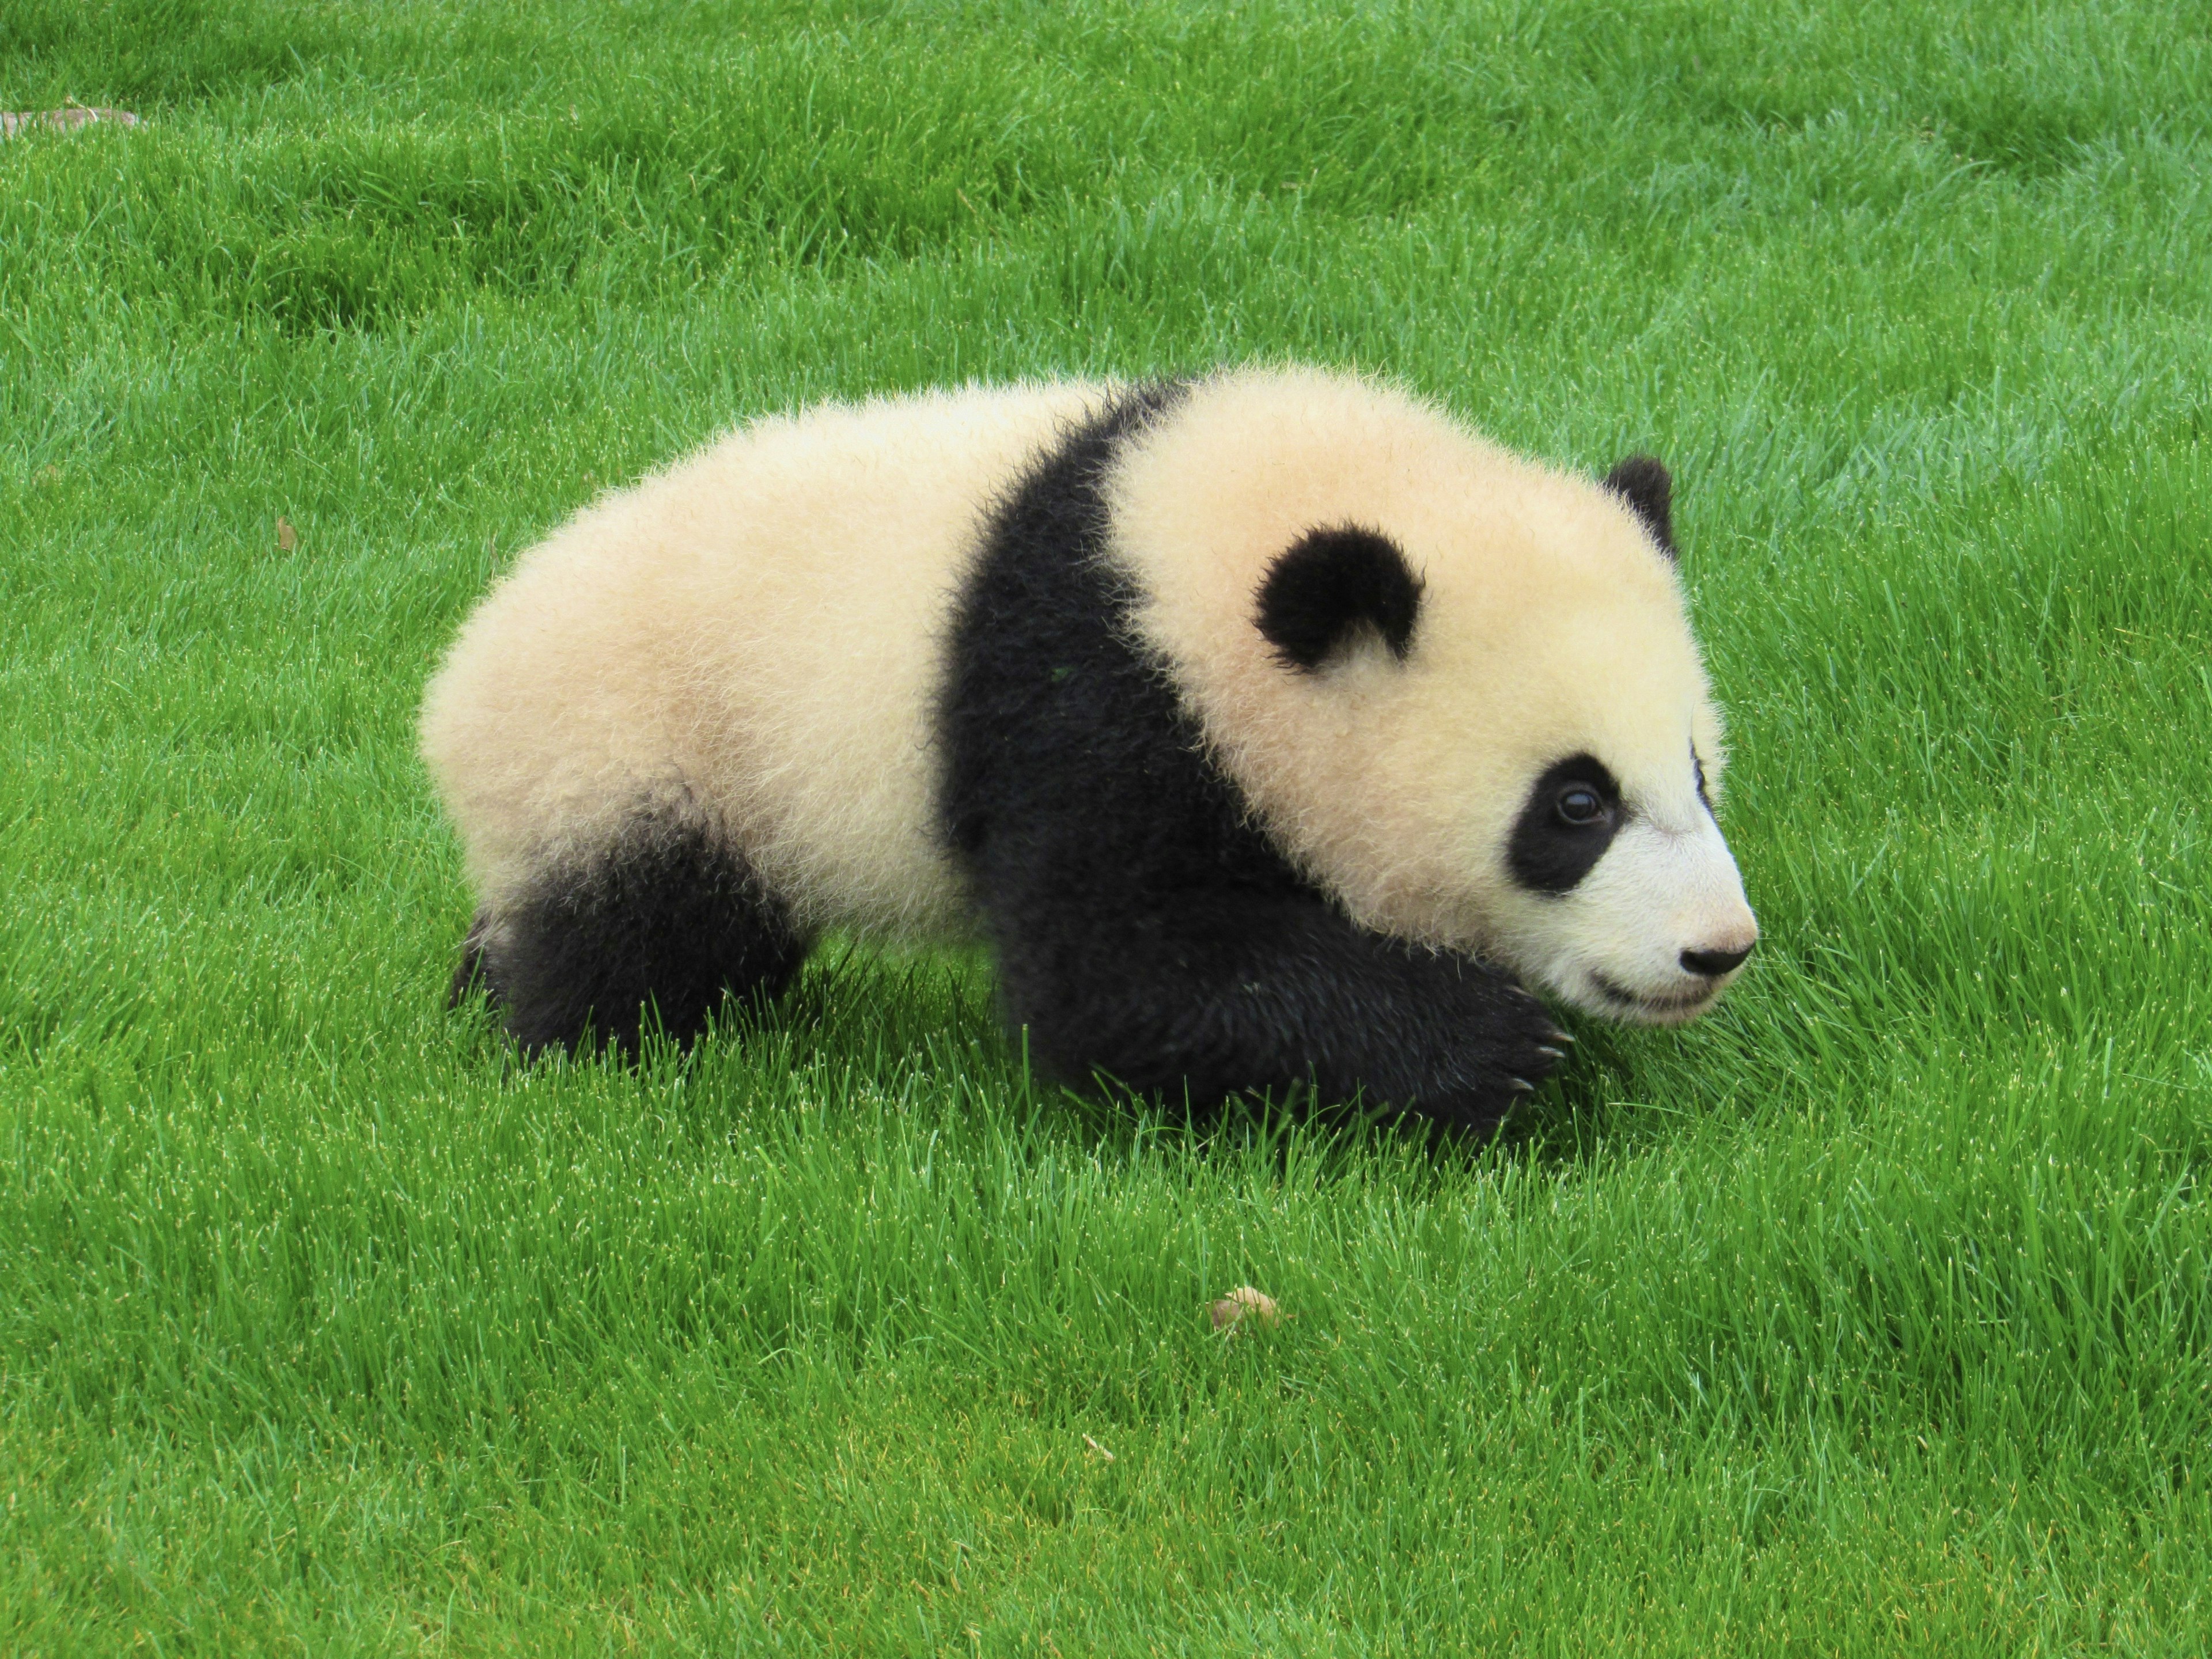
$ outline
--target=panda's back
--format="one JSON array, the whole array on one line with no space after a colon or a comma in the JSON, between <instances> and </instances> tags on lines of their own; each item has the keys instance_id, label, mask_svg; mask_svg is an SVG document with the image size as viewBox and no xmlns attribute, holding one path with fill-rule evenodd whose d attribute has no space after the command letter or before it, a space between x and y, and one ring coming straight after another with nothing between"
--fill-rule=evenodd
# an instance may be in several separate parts
<instances>
[{"instance_id":1,"label":"panda's back","mask_svg":"<svg viewBox=\"0 0 2212 1659\"><path fill-rule=\"evenodd\" d=\"M964 930L963 902L935 822L936 706L951 610L994 503L1033 459L1101 399L1100 388L1074 384L956 392L827 408L752 425L631 489L601 500L532 550L469 621L425 700L422 747L466 846L472 878L493 908L545 868L604 848L643 813L681 811L727 838L803 925L929 936Z\"/></svg>"}]
</instances>

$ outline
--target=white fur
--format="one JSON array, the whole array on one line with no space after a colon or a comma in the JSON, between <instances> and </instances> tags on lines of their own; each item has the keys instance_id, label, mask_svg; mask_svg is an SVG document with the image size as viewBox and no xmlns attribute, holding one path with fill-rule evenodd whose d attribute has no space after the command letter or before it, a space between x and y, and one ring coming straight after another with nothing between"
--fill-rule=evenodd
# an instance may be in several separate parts
<instances>
[{"instance_id":1,"label":"white fur","mask_svg":"<svg viewBox=\"0 0 2212 1659\"><path fill-rule=\"evenodd\" d=\"M1672 570L1626 505L1593 483L1513 457L1410 398L1360 380L1303 371L1248 370L1203 380L1130 447L1109 483L1115 557L1148 596L1139 624L1228 772L1289 856L1361 921L1408 939L1486 951L1571 1001L1617 1018L1688 1018L1680 951L1744 945L1756 934L1732 860L1693 789L1691 744L1718 785L1722 736ZM997 495L1109 389L1078 384L958 392L823 409L750 426L630 490L600 500L531 551L470 620L425 698L422 749L465 839L471 876L493 914L545 863L610 839L641 799L687 802L728 835L806 926L942 938L969 931L959 883L936 834L934 713L950 609ZM1385 532L1427 581L1410 657L1401 665L1376 642L1316 674L1286 671L1254 627L1255 598L1270 561L1310 527L1352 522ZM1533 776L1577 750L1596 754L1619 777L1636 816L1582 884L1560 899L1526 894L1509 879L1503 850Z\"/></svg>"},{"instance_id":2,"label":"white fur","mask_svg":"<svg viewBox=\"0 0 2212 1659\"><path fill-rule=\"evenodd\" d=\"M1684 972L1679 960L1683 950L1739 950L1756 941L1757 931L1737 870L1717 823L1687 784L1661 803L1648 791L1604 856L1573 890L1557 898L1510 891L1490 924L1497 953L1578 1007L1615 1018L1655 1024L1682 1024L1708 1008L1723 984Z\"/></svg>"},{"instance_id":3,"label":"white fur","mask_svg":"<svg viewBox=\"0 0 2212 1659\"><path fill-rule=\"evenodd\" d=\"M422 750L464 837L472 879L494 915L544 864L611 838L641 800L688 801L729 836L805 926L929 937L958 935L968 923L957 880L934 831L935 712L943 632L994 491L1103 396L1102 388L1076 385L971 390L817 410L748 427L630 490L601 499L532 550L469 621L425 696Z\"/></svg>"}]
</instances>

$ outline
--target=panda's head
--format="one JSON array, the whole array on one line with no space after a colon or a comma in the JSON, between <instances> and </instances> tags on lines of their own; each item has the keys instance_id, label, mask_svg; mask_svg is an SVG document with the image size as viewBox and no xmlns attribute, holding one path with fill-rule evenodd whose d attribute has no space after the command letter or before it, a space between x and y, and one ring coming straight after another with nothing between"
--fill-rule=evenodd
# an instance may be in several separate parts
<instances>
[{"instance_id":1,"label":"panda's head","mask_svg":"<svg viewBox=\"0 0 2212 1659\"><path fill-rule=\"evenodd\" d=\"M1751 954L1759 930L1714 811L1725 763L1722 729L1680 599L1666 470L1639 456L1599 481L1539 468L1471 436L1427 407L1359 381L1292 373L1248 374L1208 382L1131 450L1114 477L1115 551L1139 576L1139 623L1198 717L1212 748L1281 847L1362 922L1409 939L1481 952L1575 1006L1620 1020L1679 1024L1708 1009Z\"/></svg>"}]
</instances>

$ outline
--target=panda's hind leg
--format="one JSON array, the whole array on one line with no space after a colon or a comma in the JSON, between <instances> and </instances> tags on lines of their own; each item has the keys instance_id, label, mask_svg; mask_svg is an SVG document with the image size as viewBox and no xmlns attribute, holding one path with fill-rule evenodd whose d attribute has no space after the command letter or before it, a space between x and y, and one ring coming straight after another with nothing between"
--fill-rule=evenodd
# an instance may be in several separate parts
<instances>
[{"instance_id":1,"label":"panda's hind leg","mask_svg":"<svg viewBox=\"0 0 2212 1659\"><path fill-rule=\"evenodd\" d=\"M635 1055L644 1032L655 1028L686 1045L701 1033L726 994L763 1005L779 997L799 969L808 948L787 906L763 883L739 850L690 814L654 808L634 813L609 843L590 853L553 861L513 892L480 911L465 942L452 992L456 1001L480 981L526 1053L601 1040Z\"/></svg>"}]
</instances>

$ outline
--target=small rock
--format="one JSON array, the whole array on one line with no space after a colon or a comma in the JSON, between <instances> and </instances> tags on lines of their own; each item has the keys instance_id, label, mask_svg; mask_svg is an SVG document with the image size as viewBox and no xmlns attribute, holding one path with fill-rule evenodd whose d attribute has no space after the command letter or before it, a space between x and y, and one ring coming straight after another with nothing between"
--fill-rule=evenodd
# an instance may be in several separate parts
<instances>
[{"instance_id":1,"label":"small rock","mask_svg":"<svg viewBox=\"0 0 2212 1659\"><path fill-rule=\"evenodd\" d=\"M1271 1326L1279 1322L1281 1316L1275 1300L1253 1287L1243 1285L1211 1305L1210 1316L1216 1330L1232 1331L1248 1316L1261 1326Z\"/></svg>"}]
</instances>

